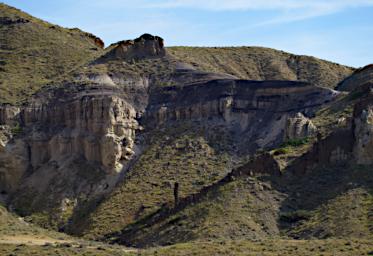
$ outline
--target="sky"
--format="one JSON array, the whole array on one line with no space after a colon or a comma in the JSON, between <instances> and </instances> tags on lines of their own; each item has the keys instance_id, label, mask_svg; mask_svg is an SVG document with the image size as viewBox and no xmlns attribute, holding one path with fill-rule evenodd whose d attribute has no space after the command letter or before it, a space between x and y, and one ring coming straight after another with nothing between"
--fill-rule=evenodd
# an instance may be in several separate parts
<instances>
[{"instance_id":1,"label":"sky","mask_svg":"<svg viewBox=\"0 0 373 256\"><path fill-rule=\"evenodd\" d=\"M5 0L4 3L18 8L34 16L65 27L77 27L85 31L93 33L103 39L106 45L122 40L135 38L146 32L163 37L167 46L260 46L273 48L297 54L310 55L342 64L357 67L364 66L373 62L373 0L220 0L60 0L56 1L46 0Z\"/></svg>"}]
</instances>

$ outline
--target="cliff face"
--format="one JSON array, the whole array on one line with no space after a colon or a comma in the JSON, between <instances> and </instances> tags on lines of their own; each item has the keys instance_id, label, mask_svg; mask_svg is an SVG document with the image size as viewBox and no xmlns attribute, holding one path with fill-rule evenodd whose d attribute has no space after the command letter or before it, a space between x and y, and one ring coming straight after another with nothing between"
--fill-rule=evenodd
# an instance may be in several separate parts
<instances>
[{"instance_id":1,"label":"cliff face","mask_svg":"<svg viewBox=\"0 0 373 256\"><path fill-rule=\"evenodd\" d=\"M356 140L353 151L355 158L358 164L368 165L373 164L373 90L372 92L373 87L371 83L371 85L365 87L369 94L369 97L362 101L358 103L355 108L354 115L354 136Z\"/></svg>"},{"instance_id":2,"label":"cliff face","mask_svg":"<svg viewBox=\"0 0 373 256\"><path fill-rule=\"evenodd\" d=\"M0 126L0 186L1 190L0 192L6 194L15 192L18 187L23 176L27 171L29 167L29 157L27 145L23 140L18 139L11 142L12 138L11 131L7 128L3 126Z\"/></svg>"},{"instance_id":3,"label":"cliff face","mask_svg":"<svg viewBox=\"0 0 373 256\"><path fill-rule=\"evenodd\" d=\"M5 106L2 124L6 124L12 121L22 125L23 132L22 141L26 143L29 156L30 166L34 171L49 162L54 161L60 164L71 158L80 158L96 164L108 173L113 172L119 172L123 166L122 162L128 161L133 154L134 140L136 131L139 127L136 119L136 111L129 103L114 94L108 95L92 94L83 96L71 94L67 94L62 98L54 98L48 102L37 98L29 104L17 111L11 111ZM16 143L22 139L17 137L13 139ZM9 141L2 144L11 145L13 141Z\"/></svg>"},{"instance_id":4,"label":"cliff face","mask_svg":"<svg viewBox=\"0 0 373 256\"><path fill-rule=\"evenodd\" d=\"M241 80L226 80L215 80L204 83L199 83L183 87L171 87L154 91L151 95L145 119L147 125L158 127L167 124L180 121L209 122L213 124L223 124L232 133L239 137L238 144L242 150L254 151L259 148L268 148L279 144L287 137L287 139L310 136L316 128L306 121L299 123L297 128L292 128L287 123L296 113L301 112L311 116L317 108L324 104L333 100L338 94L334 91L312 86L306 83L296 82L270 81L261 82ZM293 136L289 129L298 129Z\"/></svg>"},{"instance_id":5,"label":"cliff face","mask_svg":"<svg viewBox=\"0 0 373 256\"><path fill-rule=\"evenodd\" d=\"M95 162L104 168L107 172L116 171L120 171L121 167L120 160L128 159L132 155L133 142L138 124L135 119L136 113L133 107L122 99L114 95L103 96L99 95L90 95L76 98L78 99L56 102L44 104L40 102L34 102L21 111L20 116L23 124L27 127L33 127L33 131L27 136L31 149L31 164L33 168L37 168L41 165L50 161L71 157L82 157L88 161Z\"/></svg>"},{"instance_id":6,"label":"cliff face","mask_svg":"<svg viewBox=\"0 0 373 256\"><path fill-rule=\"evenodd\" d=\"M3 141L3 146L10 154L21 155L23 159L28 159L27 167L36 170L51 162L55 162L61 165L66 161L73 159L80 159L96 165L107 173L120 172L125 164L134 154L136 131L140 129L138 118L143 110L130 104L121 93L115 90L97 91L88 88L79 92L64 92L56 91L48 95L44 93L37 95L27 104L20 108L5 106L1 109L1 125L16 124L22 127L21 134L16 136L11 140ZM245 134L245 141L255 142L249 150L254 150L260 147L272 146L281 142L283 138L287 119L292 113L302 112L311 114L313 110L324 103L332 100L337 94L330 90L314 87L304 83L288 82L254 82L239 80L215 80L210 82L182 87L157 88L149 96L149 103L145 110L145 114L141 120L141 124L149 129L170 124L174 122L197 121L224 125L231 132L241 136ZM13 150L23 151L22 155ZM254 128L260 126L264 128L259 130ZM12 169L17 169L18 162ZM12 146L18 143L17 147Z\"/></svg>"},{"instance_id":7,"label":"cliff face","mask_svg":"<svg viewBox=\"0 0 373 256\"><path fill-rule=\"evenodd\" d=\"M9 113L3 116L2 124L16 123L16 126L3 125L4 129L0 132L4 135L0 139L0 185L2 193L12 199L11 204L20 214L27 215L47 211L55 216L43 224L56 228L62 228L77 208L86 206L93 200L97 200L110 191L115 185L122 170L126 168L137 150L134 143L136 132L140 127L136 119L136 112L133 106L117 95L112 92L101 93L84 91L64 94L56 93L47 97L43 94L37 96L28 104L15 111L9 111L8 107L2 112Z\"/></svg>"}]
</instances>

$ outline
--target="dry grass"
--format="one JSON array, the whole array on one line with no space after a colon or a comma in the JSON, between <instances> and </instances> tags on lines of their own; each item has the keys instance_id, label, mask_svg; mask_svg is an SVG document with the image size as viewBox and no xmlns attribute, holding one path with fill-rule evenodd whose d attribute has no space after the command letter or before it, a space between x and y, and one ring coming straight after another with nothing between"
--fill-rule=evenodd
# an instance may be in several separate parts
<instances>
[{"instance_id":1,"label":"dry grass","mask_svg":"<svg viewBox=\"0 0 373 256\"><path fill-rule=\"evenodd\" d=\"M0 54L0 103L19 103L34 93L46 84L64 79L69 77L68 73L85 64L100 54L102 49L97 46L92 38L86 33L77 29L67 29L40 20L18 10L1 3L0 6L0 19L6 18L14 21L21 19L29 21L24 23L5 24L0 24L0 35L1 39Z\"/></svg>"},{"instance_id":2,"label":"dry grass","mask_svg":"<svg viewBox=\"0 0 373 256\"><path fill-rule=\"evenodd\" d=\"M353 68L348 67L308 56L299 56L272 49L260 47L169 47L168 52L176 58L183 62L188 63L200 70L211 72L230 74L242 79L257 80L296 80L307 81L318 86L333 88L342 80L353 72Z\"/></svg>"}]
</instances>

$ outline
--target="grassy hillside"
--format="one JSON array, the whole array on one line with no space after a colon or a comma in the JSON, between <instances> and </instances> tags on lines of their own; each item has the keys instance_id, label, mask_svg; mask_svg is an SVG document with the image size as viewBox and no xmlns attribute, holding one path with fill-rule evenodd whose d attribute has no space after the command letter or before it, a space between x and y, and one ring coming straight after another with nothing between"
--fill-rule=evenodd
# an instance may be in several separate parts
<instances>
[{"instance_id":1,"label":"grassy hillside","mask_svg":"<svg viewBox=\"0 0 373 256\"><path fill-rule=\"evenodd\" d=\"M19 220L16 216L7 212L4 208L0 207L0 255L15 255L19 256L38 255L42 256L53 255L63 255L112 256L149 255L247 255L265 255L269 256L282 255L331 255L370 255L373 251L372 240L360 239L292 240L280 239L266 239L258 241L240 240L227 240L201 241L182 243L165 247L157 247L141 250L137 250L94 242L74 239L65 235L45 230L38 228Z\"/></svg>"},{"instance_id":2,"label":"grassy hillside","mask_svg":"<svg viewBox=\"0 0 373 256\"><path fill-rule=\"evenodd\" d=\"M230 74L242 79L261 80L299 80L311 82L312 84L325 87L333 88L342 80L353 72L353 68L348 67L308 56L299 56L272 49L260 47L169 47L168 52L176 58L184 62L192 65L198 69L211 72L224 73Z\"/></svg>"},{"instance_id":3,"label":"grassy hillside","mask_svg":"<svg viewBox=\"0 0 373 256\"><path fill-rule=\"evenodd\" d=\"M372 241L366 240L349 239L331 240L289 240L273 239L271 240L264 240L255 242L246 240L205 242L200 242L179 244L167 247L150 249L143 252L139 255L157 255L168 256L175 255L182 256L197 255L201 256L220 255L254 256L262 255L260 256L313 256L317 255L330 256L372 255L373 254Z\"/></svg>"},{"instance_id":4,"label":"grassy hillside","mask_svg":"<svg viewBox=\"0 0 373 256\"><path fill-rule=\"evenodd\" d=\"M94 36L77 29L66 29L43 21L33 17L19 10L1 3L0 4L0 36L1 40L0 49L0 103L18 103L25 99L40 88L41 86L50 82L63 79L65 74L88 62L90 60L99 55L102 50L100 40Z\"/></svg>"},{"instance_id":5,"label":"grassy hillside","mask_svg":"<svg viewBox=\"0 0 373 256\"><path fill-rule=\"evenodd\" d=\"M4 207L0 206L0 255L93 255L101 256L110 255L135 255L133 251L124 247L107 245L100 243L88 241L71 237L64 234L46 230L28 223L17 216L8 212Z\"/></svg>"},{"instance_id":6,"label":"grassy hillside","mask_svg":"<svg viewBox=\"0 0 373 256\"><path fill-rule=\"evenodd\" d=\"M23 256L36 255L40 256L59 255L113 256L120 256L141 255L148 256L152 255L173 256L187 256L198 255L202 256L219 255L255 256L259 255L268 256L300 256L312 256L316 255L331 256L372 255L372 243L368 240L359 240L355 239L351 240L343 239L335 240L329 239L327 240L266 240L254 242L246 240L234 241L199 242L179 244L171 246L151 248L146 250L130 251L125 251L120 249L107 247L97 247L99 248L85 247L81 248L62 246L55 247L51 246L31 246L22 244L20 245L0 245L0 251L1 255L12 255Z\"/></svg>"},{"instance_id":7,"label":"grassy hillside","mask_svg":"<svg viewBox=\"0 0 373 256\"><path fill-rule=\"evenodd\" d=\"M287 235L294 238L300 239L318 238L322 239L329 238L344 238L348 237L373 239L373 192L372 187L373 181L372 166L340 165L329 167L319 167L307 175L294 179L285 185L289 191L289 197L283 203L283 209L288 209L281 213L280 218L282 231Z\"/></svg>"},{"instance_id":8,"label":"grassy hillside","mask_svg":"<svg viewBox=\"0 0 373 256\"><path fill-rule=\"evenodd\" d=\"M241 239L260 240L269 237L278 237L279 231L277 224L277 217L282 197L281 193L272 190L270 184L266 182L261 182L254 178L245 177L228 183L211 190L205 195L201 201L190 205L175 214L161 217L157 221L157 216L143 219L126 228L122 232L120 242L141 247L148 246L182 243L199 240L203 241Z\"/></svg>"},{"instance_id":9,"label":"grassy hillside","mask_svg":"<svg viewBox=\"0 0 373 256\"><path fill-rule=\"evenodd\" d=\"M224 135L223 131L216 132L220 136L218 141L213 137L206 136L207 132L202 129L197 129L185 124L177 127L171 127L164 131L154 131L150 137L151 141L131 170L125 177L122 183L118 185L114 192L86 217L77 216L85 223L77 223L81 230L74 228L73 233L82 233L91 238L99 238L118 231L137 220L155 212L166 205L172 206L174 202L174 196L173 191L175 183L179 183L179 197L183 198L224 177L231 170L231 160L224 147L229 143Z\"/></svg>"},{"instance_id":10,"label":"grassy hillside","mask_svg":"<svg viewBox=\"0 0 373 256\"><path fill-rule=\"evenodd\" d=\"M18 218L17 216L10 213L4 207L0 205L0 236L4 236L5 235L10 236L18 234L37 236L38 235L56 235L56 233L52 232L50 232L50 234L44 230L38 227L29 224ZM61 238L65 235L61 234L60 236Z\"/></svg>"},{"instance_id":11,"label":"grassy hillside","mask_svg":"<svg viewBox=\"0 0 373 256\"><path fill-rule=\"evenodd\" d=\"M342 81L337 86L338 90L347 91L352 91L358 89L358 87L368 83L373 83L373 64L371 64L366 66L355 71L353 74Z\"/></svg>"},{"instance_id":12,"label":"grassy hillside","mask_svg":"<svg viewBox=\"0 0 373 256\"><path fill-rule=\"evenodd\" d=\"M199 202L189 205L178 212L163 216L156 215L146 217L127 227L119 234L121 243L143 247L149 246L173 244L194 241L244 239L256 240L270 238L285 239L294 238L299 239L322 238L338 238L373 239L373 192L371 188L373 177L370 166L365 167L353 166L335 167L316 169L303 177L280 178L262 176L257 178L242 176L209 191L203 197Z\"/></svg>"}]
</instances>

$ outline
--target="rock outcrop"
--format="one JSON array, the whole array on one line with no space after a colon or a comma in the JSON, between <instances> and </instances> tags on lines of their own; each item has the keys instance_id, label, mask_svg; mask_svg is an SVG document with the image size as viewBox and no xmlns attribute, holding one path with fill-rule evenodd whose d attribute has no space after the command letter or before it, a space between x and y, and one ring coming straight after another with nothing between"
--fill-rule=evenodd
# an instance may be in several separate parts
<instances>
[{"instance_id":1,"label":"rock outcrop","mask_svg":"<svg viewBox=\"0 0 373 256\"><path fill-rule=\"evenodd\" d=\"M24 24L30 22L28 19L20 18L1 17L0 18L0 24L3 25L7 25Z\"/></svg>"},{"instance_id":2,"label":"rock outcrop","mask_svg":"<svg viewBox=\"0 0 373 256\"><path fill-rule=\"evenodd\" d=\"M128 61L139 59L150 58L157 58L165 56L166 52L164 48L164 42L162 38L157 36L153 36L149 34L145 34L134 40L129 40L121 41L111 46L113 49L103 56L99 61L103 61L111 59L120 59Z\"/></svg>"},{"instance_id":3,"label":"rock outcrop","mask_svg":"<svg viewBox=\"0 0 373 256\"><path fill-rule=\"evenodd\" d=\"M78 156L90 162L94 162L98 164L108 171L119 171L122 167L120 161L129 159L132 154L133 143L138 124L135 119L136 113L133 107L122 99L114 95L103 96L99 95L90 95L75 99L71 101L46 104L39 102L34 102L21 112L21 119L25 127L39 127L39 129L33 131L29 134L28 139L31 149L31 165L36 168L49 161ZM33 152L39 152L34 155Z\"/></svg>"},{"instance_id":4,"label":"rock outcrop","mask_svg":"<svg viewBox=\"0 0 373 256\"><path fill-rule=\"evenodd\" d=\"M312 115L313 111L323 104L332 101L339 93L332 90L312 86L306 83L298 82L270 81L259 82L255 81L225 79L193 84L182 87L170 87L152 92L145 117L147 126L161 126L170 122L187 121L198 122L202 121L225 125L231 132L237 134L239 138L238 144L242 143L244 150L254 151L259 148L272 147L282 142L288 135L300 137L313 134L315 127L305 118L299 123L295 120L290 132L288 117L300 112Z\"/></svg>"},{"instance_id":5,"label":"rock outcrop","mask_svg":"<svg viewBox=\"0 0 373 256\"><path fill-rule=\"evenodd\" d=\"M17 119L17 117L20 112L20 108L14 106L8 105L4 104L6 105L0 105L0 125L14 125Z\"/></svg>"},{"instance_id":6,"label":"rock outcrop","mask_svg":"<svg viewBox=\"0 0 373 256\"><path fill-rule=\"evenodd\" d=\"M367 165L373 164L373 97L371 92L371 97L361 102L355 107L354 120L354 134L355 138L354 151L354 156L358 164L362 164Z\"/></svg>"},{"instance_id":7,"label":"rock outcrop","mask_svg":"<svg viewBox=\"0 0 373 256\"><path fill-rule=\"evenodd\" d=\"M29 168L29 154L27 145L25 141L20 139L13 139L11 132L6 126L0 126L0 193L8 195L15 192L19 185L23 177L27 172Z\"/></svg>"},{"instance_id":8,"label":"rock outcrop","mask_svg":"<svg viewBox=\"0 0 373 256\"><path fill-rule=\"evenodd\" d=\"M310 119L306 118L302 113L298 112L292 117L287 118L287 122L285 130L285 139L287 140L300 139L308 137L315 135L317 129Z\"/></svg>"},{"instance_id":9,"label":"rock outcrop","mask_svg":"<svg viewBox=\"0 0 373 256\"><path fill-rule=\"evenodd\" d=\"M33 101L20 109L7 107L0 111L2 124L9 124L14 123L21 124L22 134L21 138L8 139L4 136L1 142L1 159L5 160L2 169L4 183L11 184L13 192L17 182L25 173L28 167L34 172L52 162L62 165L67 162L79 159L95 165L108 174L120 172L124 165L130 160L134 153L134 146L135 134L139 127L136 117L136 110L123 99L113 94L105 95L93 94L89 95L67 94L60 98L47 99L35 97Z\"/></svg>"},{"instance_id":10,"label":"rock outcrop","mask_svg":"<svg viewBox=\"0 0 373 256\"><path fill-rule=\"evenodd\" d=\"M52 221L49 225L56 228L62 228L77 208L83 208L95 200L110 192L133 157L136 151L135 140L136 131L140 129L135 108L114 90L98 91L91 88L86 90L55 90L51 92L37 94L29 102L15 111L8 107L1 112L3 127L0 131L0 181L1 193L12 197L11 204L21 215L29 215L39 211L53 213L57 225Z\"/></svg>"}]
</instances>

